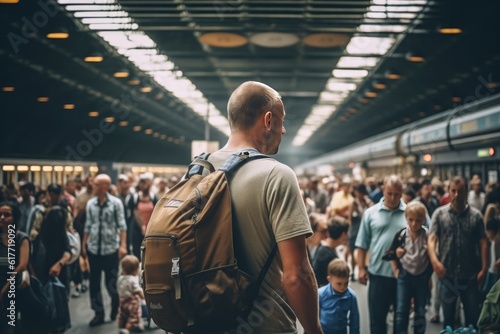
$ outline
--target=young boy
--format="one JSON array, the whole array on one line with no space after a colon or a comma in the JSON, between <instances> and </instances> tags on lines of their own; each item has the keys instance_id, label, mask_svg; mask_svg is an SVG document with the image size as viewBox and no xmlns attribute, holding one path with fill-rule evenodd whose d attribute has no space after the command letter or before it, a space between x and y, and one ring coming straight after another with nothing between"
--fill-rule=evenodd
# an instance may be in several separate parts
<instances>
[{"instance_id":1,"label":"young boy","mask_svg":"<svg viewBox=\"0 0 500 334\"><path fill-rule=\"evenodd\" d=\"M141 332L143 327L141 318L142 314L141 307L141 302L144 298L143 291L139 284L138 278L140 263L137 257L131 255L127 255L122 259L121 264L122 273L118 279L117 287L120 300L118 322L120 330L120 334L127 334L131 331L136 332Z\"/></svg>"},{"instance_id":2,"label":"young boy","mask_svg":"<svg viewBox=\"0 0 500 334\"><path fill-rule=\"evenodd\" d=\"M429 294L429 281L432 271L427 251L427 242L428 230L422 225L426 222L427 212L426 208L421 202L413 201L407 204L405 214L408 226L399 231L395 236L392 249L395 249L396 256L399 260L392 260L391 263L397 282L397 300L395 318L395 333L406 333L408 330L410 303L412 298L414 299L414 308L415 312L413 325L414 329L414 333L425 333L426 322L425 318L426 306Z\"/></svg>"},{"instance_id":3,"label":"young boy","mask_svg":"<svg viewBox=\"0 0 500 334\"><path fill-rule=\"evenodd\" d=\"M335 259L328 264L328 284L320 288L318 293L319 301L320 321L324 334L347 334L347 326L350 334L359 334L360 331L359 316L356 293L352 289L348 287L350 272L348 265L345 261L339 259Z\"/></svg>"}]
</instances>

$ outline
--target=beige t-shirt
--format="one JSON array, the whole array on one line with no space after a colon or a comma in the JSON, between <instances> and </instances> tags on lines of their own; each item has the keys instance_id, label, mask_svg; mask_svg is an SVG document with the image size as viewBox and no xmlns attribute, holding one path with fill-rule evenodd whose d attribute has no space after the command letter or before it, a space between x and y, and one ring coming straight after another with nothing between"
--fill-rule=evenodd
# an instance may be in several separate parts
<instances>
[{"instance_id":1,"label":"beige t-shirt","mask_svg":"<svg viewBox=\"0 0 500 334\"><path fill-rule=\"evenodd\" d=\"M235 219L235 250L239 267L255 278L257 278L275 243L302 235L310 236L312 232L304 204L300 195L297 177L291 168L271 158L265 158L245 163L235 173L231 181L231 194L233 206L233 215ZM281 259L278 252L265 278L257 299L258 307L254 307L246 323L240 325L239 332L268 333L296 333L296 319L294 313L287 303L283 292ZM221 150L210 155L209 160L215 168L219 168L227 157L236 151L225 151Z\"/></svg>"}]
</instances>

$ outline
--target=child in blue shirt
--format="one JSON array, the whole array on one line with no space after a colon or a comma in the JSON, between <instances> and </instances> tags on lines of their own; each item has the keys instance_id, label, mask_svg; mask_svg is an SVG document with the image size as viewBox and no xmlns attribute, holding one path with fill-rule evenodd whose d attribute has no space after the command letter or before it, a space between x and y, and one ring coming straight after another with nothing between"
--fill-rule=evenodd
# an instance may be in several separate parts
<instances>
[{"instance_id":1,"label":"child in blue shirt","mask_svg":"<svg viewBox=\"0 0 500 334\"><path fill-rule=\"evenodd\" d=\"M319 299L320 323L325 334L347 334L347 326L350 334L359 334L360 330L359 319L359 314L356 294L348 285L350 273L350 269L345 261L339 259L335 259L328 264L328 284L320 288L318 293Z\"/></svg>"}]
</instances>

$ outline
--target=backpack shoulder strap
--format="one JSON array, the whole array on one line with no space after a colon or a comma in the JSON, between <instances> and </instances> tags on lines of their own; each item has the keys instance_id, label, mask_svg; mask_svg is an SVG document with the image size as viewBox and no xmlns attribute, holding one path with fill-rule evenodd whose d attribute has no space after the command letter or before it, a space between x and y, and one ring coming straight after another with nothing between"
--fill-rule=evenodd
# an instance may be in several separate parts
<instances>
[{"instance_id":1,"label":"backpack shoulder strap","mask_svg":"<svg viewBox=\"0 0 500 334\"><path fill-rule=\"evenodd\" d=\"M254 160L262 158L269 158L269 156L261 153L254 149L248 149L235 154L232 154L218 170L224 171L227 175L232 176L237 169L244 163Z\"/></svg>"},{"instance_id":2,"label":"backpack shoulder strap","mask_svg":"<svg viewBox=\"0 0 500 334\"><path fill-rule=\"evenodd\" d=\"M257 290L256 292L258 295L258 290L259 290L268 271L270 267L278 249L278 245L275 243L273 248L265 263L260 272L256 283Z\"/></svg>"},{"instance_id":3,"label":"backpack shoulder strap","mask_svg":"<svg viewBox=\"0 0 500 334\"><path fill-rule=\"evenodd\" d=\"M189 178L194 175L197 174L201 175L203 171L203 169L207 169L210 173L214 173L215 169L212 164L208 162L208 158L210 155L210 153L204 153L200 155L195 157L195 158L188 167L188 171L186 173L185 178Z\"/></svg>"}]
</instances>

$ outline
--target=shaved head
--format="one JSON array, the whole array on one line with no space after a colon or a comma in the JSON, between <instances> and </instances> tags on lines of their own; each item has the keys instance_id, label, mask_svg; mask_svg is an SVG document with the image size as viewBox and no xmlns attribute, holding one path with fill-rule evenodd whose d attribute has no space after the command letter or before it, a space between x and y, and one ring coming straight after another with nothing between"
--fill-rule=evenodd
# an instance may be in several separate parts
<instances>
[{"instance_id":1,"label":"shaved head","mask_svg":"<svg viewBox=\"0 0 500 334\"><path fill-rule=\"evenodd\" d=\"M98 174L94 179L94 183L97 182L101 182L111 184L112 181L111 180L110 176L106 174Z\"/></svg>"},{"instance_id":2,"label":"shaved head","mask_svg":"<svg viewBox=\"0 0 500 334\"><path fill-rule=\"evenodd\" d=\"M249 81L242 84L234 91L229 99L227 107L229 123L232 131L246 130L252 127L260 114L265 111L271 111L281 98L278 92L272 88L262 83L253 81Z\"/></svg>"}]
</instances>

